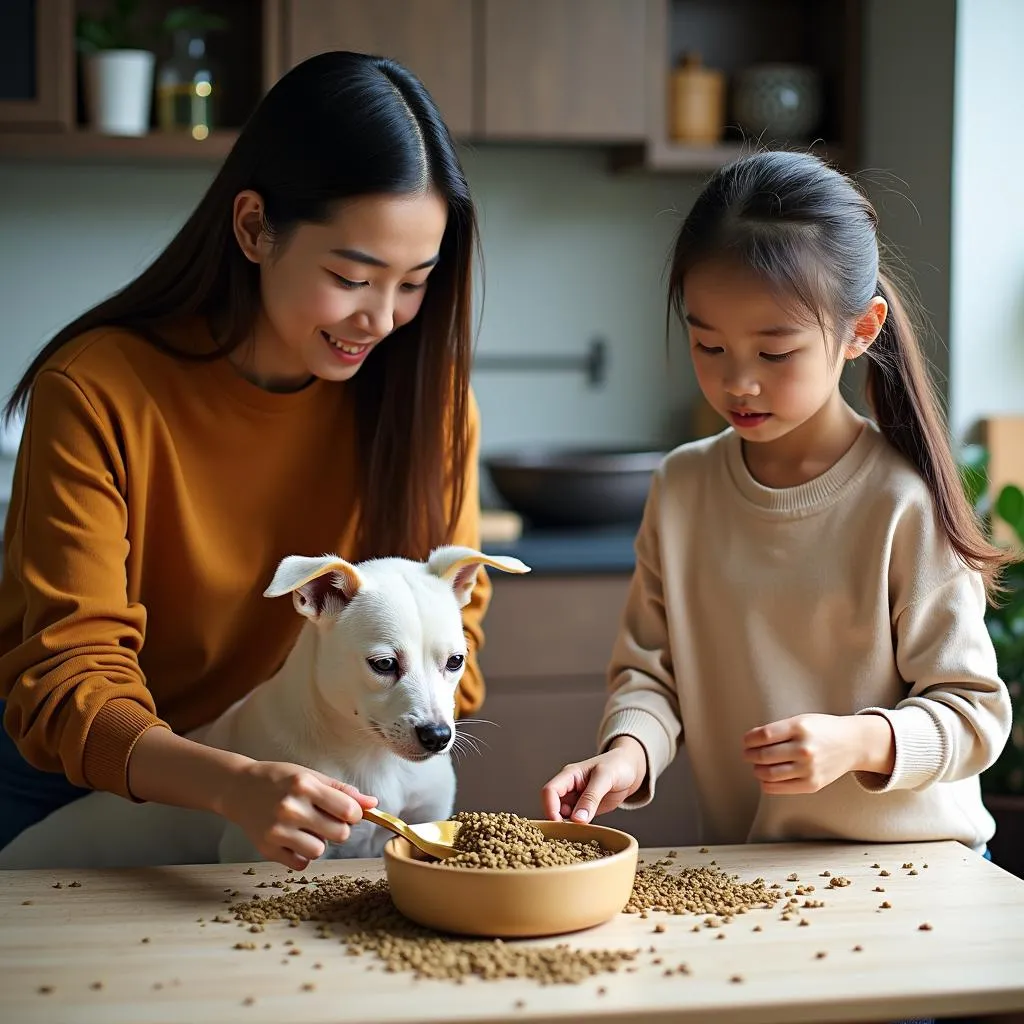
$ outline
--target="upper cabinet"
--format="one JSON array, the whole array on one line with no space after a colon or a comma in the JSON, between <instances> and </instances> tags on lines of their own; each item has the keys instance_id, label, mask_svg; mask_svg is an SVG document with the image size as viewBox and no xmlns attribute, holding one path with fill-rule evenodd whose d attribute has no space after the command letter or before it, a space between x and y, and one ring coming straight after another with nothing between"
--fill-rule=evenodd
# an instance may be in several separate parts
<instances>
[{"instance_id":1,"label":"upper cabinet","mask_svg":"<svg viewBox=\"0 0 1024 1024\"><path fill-rule=\"evenodd\" d=\"M351 50L388 56L409 67L426 85L454 136L470 136L474 129L474 69L473 28L475 0L344 0L283 0L280 18L282 71L314 54L328 50Z\"/></svg>"},{"instance_id":2,"label":"upper cabinet","mask_svg":"<svg viewBox=\"0 0 1024 1024\"><path fill-rule=\"evenodd\" d=\"M0 5L0 37L4 42L4 58L0 63L0 127L7 125L14 129L63 131L73 126L74 114L72 81L74 68L73 27L74 6L72 0L1 0Z\"/></svg>"},{"instance_id":3,"label":"upper cabinet","mask_svg":"<svg viewBox=\"0 0 1024 1024\"><path fill-rule=\"evenodd\" d=\"M208 58L216 65L214 124L200 135L162 131L155 102L148 135L125 139L91 130L76 92L77 68L73 37L75 13L102 11L117 0L0 0L0 32L6 56L0 67L0 158L75 159L221 160L262 95L285 71L318 52L341 49L382 54L409 66L431 92L454 136L463 141L607 145L613 166L703 173L754 147L816 148L846 170L858 167L864 0L203 0L202 7L225 18L229 29L209 35ZM180 0L141 0L140 13L156 26ZM158 70L172 57L172 39L163 31L153 44Z\"/></svg>"},{"instance_id":4,"label":"upper cabinet","mask_svg":"<svg viewBox=\"0 0 1024 1024\"><path fill-rule=\"evenodd\" d=\"M483 110L480 136L500 140L620 142L643 140L646 130L645 102L646 0L482 0Z\"/></svg>"}]
</instances>

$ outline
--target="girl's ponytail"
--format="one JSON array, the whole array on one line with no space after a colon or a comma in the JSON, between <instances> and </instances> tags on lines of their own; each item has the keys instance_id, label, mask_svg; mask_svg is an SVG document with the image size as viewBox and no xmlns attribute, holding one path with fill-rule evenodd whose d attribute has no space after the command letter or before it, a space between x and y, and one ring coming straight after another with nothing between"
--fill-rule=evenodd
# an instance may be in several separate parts
<instances>
[{"instance_id":1,"label":"girl's ponytail","mask_svg":"<svg viewBox=\"0 0 1024 1024\"><path fill-rule=\"evenodd\" d=\"M947 429L915 330L896 284L880 270L876 292L888 303L888 315L879 336L868 350L867 396L880 429L891 445L912 463L927 483L940 518L951 544L963 562L982 575L990 598L1000 592L1000 571L1012 559L1011 554L989 543L965 494L958 469L951 451Z\"/></svg>"}]
</instances>

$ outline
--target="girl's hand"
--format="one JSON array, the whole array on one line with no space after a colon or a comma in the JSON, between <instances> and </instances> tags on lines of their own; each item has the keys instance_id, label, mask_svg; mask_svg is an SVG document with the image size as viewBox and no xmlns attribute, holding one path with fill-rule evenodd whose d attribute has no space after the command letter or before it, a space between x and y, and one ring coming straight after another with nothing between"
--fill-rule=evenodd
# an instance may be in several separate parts
<instances>
[{"instance_id":1,"label":"girl's hand","mask_svg":"<svg viewBox=\"0 0 1024 1024\"><path fill-rule=\"evenodd\" d=\"M612 743L611 747L602 754L584 761L567 765L542 788L542 801L545 814L551 820L557 821L570 818L575 821L585 822L614 809L639 789L647 773L647 762L645 748L632 736L619 736Z\"/></svg>"},{"instance_id":2,"label":"girl's hand","mask_svg":"<svg viewBox=\"0 0 1024 1024\"><path fill-rule=\"evenodd\" d=\"M771 794L805 794L819 791L850 771L868 771L886 775L892 773L895 750L891 727L884 717L876 714L847 716L804 714L755 728L744 736L744 759L754 765L754 774L761 784L762 791Z\"/></svg>"},{"instance_id":3,"label":"girl's hand","mask_svg":"<svg viewBox=\"0 0 1024 1024\"><path fill-rule=\"evenodd\" d=\"M237 771L222 797L219 810L223 816L241 827L258 851L266 858L300 871L325 853L327 842L344 843L350 836L350 826L361 820L363 808L376 806L376 799L316 771L291 763L250 761Z\"/></svg>"}]
</instances>

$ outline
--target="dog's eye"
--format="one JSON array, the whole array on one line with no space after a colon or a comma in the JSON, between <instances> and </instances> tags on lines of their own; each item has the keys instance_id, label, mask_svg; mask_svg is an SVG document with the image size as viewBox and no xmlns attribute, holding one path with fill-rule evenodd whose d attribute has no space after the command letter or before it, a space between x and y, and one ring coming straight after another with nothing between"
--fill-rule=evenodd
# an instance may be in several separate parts
<instances>
[{"instance_id":1,"label":"dog's eye","mask_svg":"<svg viewBox=\"0 0 1024 1024\"><path fill-rule=\"evenodd\" d=\"M392 675L396 672L398 664L397 659L393 657L380 657L368 659L368 663L373 671L381 675Z\"/></svg>"},{"instance_id":2,"label":"dog's eye","mask_svg":"<svg viewBox=\"0 0 1024 1024\"><path fill-rule=\"evenodd\" d=\"M446 664L446 670L450 672L456 672L462 667L465 659L465 656L461 654L455 654L449 658Z\"/></svg>"}]
</instances>

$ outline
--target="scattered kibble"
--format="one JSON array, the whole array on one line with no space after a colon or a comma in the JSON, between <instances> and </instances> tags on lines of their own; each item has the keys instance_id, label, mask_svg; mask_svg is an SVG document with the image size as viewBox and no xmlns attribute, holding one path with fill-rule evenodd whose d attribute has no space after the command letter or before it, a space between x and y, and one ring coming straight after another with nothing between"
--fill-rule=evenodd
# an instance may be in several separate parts
<instances>
[{"instance_id":1,"label":"scattered kibble","mask_svg":"<svg viewBox=\"0 0 1024 1024\"><path fill-rule=\"evenodd\" d=\"M827 870L826 870L821 873L821 877L829 877L831 876L831 872Z\"/></svg>"},{"instance_id":2,"label":"scattered kibble","mask_svg":"<svg viewBox=\"0 0 1024 1024\"><path fill-rule=\"evenodd\" d=\"M39 986L38 990L37 990L39 994L52 994L54 990L53 986L45 985Z\"/></svg>"},{"instance_id":3,"label":"scattered kibble","mask_svg":"<svg viewBox=\"0 0 1024 1024\"><path fill-rule=\"evenodd\" d=\"M888 870L882 869L879 873L881 877L888 877L890 876L890 872Z\"/></svg>"},{"instance_id":4,"label":"scattered kibble","mask_svg":"<svg viewBox=\"0 0 1024 1024\"><path fill-rule=\"evenodd\" d=\"M760 932L763 930L761 925L755 925L752 930L755 932Z\"/></svg>"},{"instance_id":5,"label":"scattered kibble","mask_svg":"<svg viewBox=\"0 0 1024 1024\"><path fill-rule=\"evenodd\" d=\"M302 991L311 992L315 990L316 985L310 982L302 983Z\"/></svg>"},{"instance_id":6,"label":"scattered kibble","mask_svg":"<svg viewBox=\"0 0 1024 1024\"><path fill-rule=\"evenodd\" d=\"M90 990L97 991L102 990L104 986L102 981L94 981L90 986Z\"/></svg>"},{"instance_id":7,"label":"scattered kibble","mask_svg":"<svg viewBox=\"0 0 1024 1024\"><path fill-rule=\"evenodd\" d=\"M740 975L733 975L730 979L730 983L742 983L744 978Z\"/></svg>"},{"instance_id":8,"label":"scattered kibble","mask_svg":"<svg viewBox=\"0 0 1024 1024\"><path fill-rule=\"evenodd\" d=\"M252 867L250 867L244 871L243 874L248 875L255 875L255 869Z\"/></svg>"},{"instance_id":9,"label":"scattered kibble","mask_svg":"<svg viewBox=\"0 0 1024 1024\"><path fill-rule=\"evenodd\" d=\"M242 1005L248 1007L254 1005L255 1001L252 996L247 996L242 1000Z\"/></svg>"},{"instance_id":10,"label":"scattered kibble","mask_svg":"<svg viewBox=\"0 0 1024 1024\"><path fill-rule=\"evenodd\" d=\"M25 899L27 900L22 901L22 905L25 906L32 905L33 903L34 902L30 899Z\"/></svg>"},{"instance_id":11,"label":"scattered kibble","mask_svg":"<svg viewBox=\"0 0 1024 1024\"><path fill-rule=\"evenodd\" d=\"M816 954L816 959L822 960L827 957L827 952L823 951L818 951Z\"/></svg>"},{"instance_id":12,"label":"scattered kibble","mask_svg":"<svg viewBox=\"0 0 1024 1024\"><path fill-rule=\"evenodd\" d=\"M918 875L918 873L917 869L913 869L909 870L908 875Z\"/></svg>"},{"instance_id":13,"label":"scattered kibble","mask_svg":"<svg viewBox=\"0 0 1024 1024\"><path fill-rule=\"evenodd\" d=\"M914 865L913 864L912 862L906 862L902 864L902 868L905 869L912 869Z\"/></svg>"},{"instance_id":14,"label":"scattered kibble","mask_svg":"<svg viewBox=\"0 0 1024 1024\"><path fill-rule=\"evenodd\" d=\"M876 886L873 890L875 892L884 892L886 891L884 887L880 886Z\"/></svg>"},{"instance_id":15,"label":"scattered kibble","mask_svg":"<svg viewBox=\"0 0 1024 1024\"><path fill-rule=\"evenodd\" d=\"M932 930L933 926L928 922L924 922L919 926L919 930L928 931Z\"/></svg>"},{"instance_id":16,"label":"scattered kibble","mask_svg":"<svg viewBox=\"0 0 1024 1024\"><path fill-rule=\"evenodd\" d=\"M655 926L654 931L656 933L664 933L666 929L664 924L659 923Z\"/></svg>"},{"instance_id":17,"label":"scattered kibble","mask_svg":"<svg viewBox=\"0 0 1024 1024\"><path fill-rule=\"evenodd\" d=\"M799 926L804 927L809 926L810 922L805 918L801 918L799 922Z\"/></svg>"},{"instance_id":18,"label":"scattered kibble","mask_svg":"<svg viewBox=\"0 0 1024 1024\"><path fill-rule=\"evenodd\" d=\"M830 878L829 886L833 888L846 887L851 884L851 880L843 876L835 876Z\"/></svg>"},{"instance_id":19,"label":"scattered kibble","mask_svg":"<svg viewBox=\"0 0 1024 1024\"><path fill-rule=\"evenodd\" d=\"M140 940L142 944L147 944L151 941L149 937L144 937Z\"/></svg>"},{"instance_id":20,"label":"scattered kibble","mask_svg":"<svg viewBox=\"0 0 1024 1024\"><path fill-rule=\"evenodd\" d=\"M698 851L702 854L706 854L710 852L708 848L706 847L701 847Z\"/></svg>"},{"instance_id":21,"label":"scattered kibble","mask_svg":"<svg viewBox=\"0 0 1024 1024\"><path fill-rule=\"evenodd\" d=\"M855 952L861 952L863 951L863 947L859 944L854 946L852 951Z\"/></svg>"},{"instance_id":22,"label":"scattered kibble","mask_svg":"<svg viewBox=\"0 0 1024 1024\"><path fill-rule=\"evenodd\" d=\"M891 909L892 905L889 901L885 900L880 905L880 909Z\"/></svg>"},{"instance_id":23,"label":"scattered kibble","mask_svg":"<svg viewBox=\"0 0 1024 1024\"><path fill-rule=\"evenodd\" d=\"M798 881L798 875L794 872L787 876L787 881Z\"/></svg>"},{"instance_id":24,"label":"scattered kibble","mask_svg":"<svg viewBox=\"0 0 1024 1024\"><path fill-rule=\"evenodd\" d=\"M236 950L255 950L257 947L255 943L251 942L239 942L234 944L233 948Z\"/></svg>"},{"instance_id":25,"label":"scattered kibble","mask_svg":"<svg viewBox=\"0 0 1024 1024\"><path fill-rule=\"evenodd\" d=\"M78 881L73 881L69 883L69 888L75 888L82 887L82 883Z\"/></svg>"}]
</instances>

